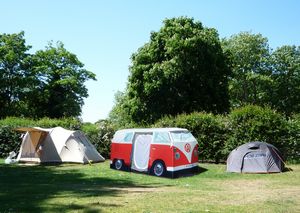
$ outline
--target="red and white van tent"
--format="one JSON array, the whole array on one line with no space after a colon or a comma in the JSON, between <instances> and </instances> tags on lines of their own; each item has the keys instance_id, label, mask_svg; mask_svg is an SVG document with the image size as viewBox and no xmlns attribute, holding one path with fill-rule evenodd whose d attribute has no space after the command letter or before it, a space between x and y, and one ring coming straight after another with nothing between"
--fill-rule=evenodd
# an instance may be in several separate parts
<instances>
[{"instance_id":1,"label":"red and white van tent","mask_svg":"<svg viewBox=\"0 0 300 213\"><path fill-rule=\"evenodd\" d=\"M198 143L191 133L187 129L177 128L147 128L145 129L125 129L117 131L112 139L111 150L111 168L120 169L128 169L141 172L147 172L159 176L163 176L169 173L172 175L176 172L189 169L198 169Z\"/></svg>"}]
</instances>

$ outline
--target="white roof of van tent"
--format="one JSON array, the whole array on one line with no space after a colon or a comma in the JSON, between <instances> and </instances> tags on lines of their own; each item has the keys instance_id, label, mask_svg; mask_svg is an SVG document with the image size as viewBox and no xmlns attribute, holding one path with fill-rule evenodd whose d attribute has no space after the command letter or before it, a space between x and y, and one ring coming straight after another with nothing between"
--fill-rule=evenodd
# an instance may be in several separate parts
<instances>
[{"instance_id":1,"label":"white roof of van tent","mask_svg":"<svg viewBox=\"0 0 300 213\"><path fill-rule=\"evenodd\" d=\"M124 129L116 131L118 132L142 132L140 133L149 132L154 132L165 131L169 132L174 131L187 131L189 130L182 128L178 128L175 127L171 128L140 128Z\"/></svg>"},{"instance_id":2,"label":"white roof of van tent","mask_svg":"<svg viewBox=\"0 0 300 213\"><path fill-rule=\"evenodd\" d=\"M67 130L61 127L49 128L49 129L37 127L31 127L29 128L19 128L15 130L19 131L26 132L21 145L19 154L17 160L22 162L26 162L30 161L35 162L71 162L78 163L99 162L105 160L99 153L96 149L88 140L84 134L80 131L75 131Z\"/></svg>"}]
</instances>

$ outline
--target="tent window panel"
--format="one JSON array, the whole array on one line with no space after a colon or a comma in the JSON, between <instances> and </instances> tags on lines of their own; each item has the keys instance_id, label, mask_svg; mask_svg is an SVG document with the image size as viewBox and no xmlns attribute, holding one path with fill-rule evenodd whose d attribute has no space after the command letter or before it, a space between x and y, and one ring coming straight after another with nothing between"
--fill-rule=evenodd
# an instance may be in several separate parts
<instances>
[{"instance_id":1,"label":"tent window panel","mask_svg":"<svg viewBox=\"0 0 300 213\"><path fill-rule=\"evenodd\" d=\"M80 135L77 137L83 145L85 147L89 146L89 143L87 142L85 137L82 137L82 135Z\"/></svg>"},{"instance_id":2,"label":"tent window panel","mask_svg":"<svg viewBox=\"0 0 300 213\"><path fill-rule=\"evenodd\" d=\"M154 134L154 138L153 142L156 143L170 143L170 138L168 132L155 132Z\"/></svg>"},{"instance_id":3,"label":"tent window panel","mask_svg":"<svg viewBox=\"0 0 300 213\"><path fill-rule=\"evenodd\" d=\"M124 138L124 142L131 142L133 137L133 132L128 132L130 133L126 133Z\"/></svg>"},{"instance_id":4,"label":"tent window panel","mask_svg":"<svg viewBox=\"0 0 300 213\"><path fill-rule=\"evenodd\" d=\"M112 140L114 142L120 143L125 142L131 142L133 138L134 134L133 132L116 132Z\"/></svg>"},{"instance_id":5,"label":"tent window panel","mask_svg":"<svg viewBox=\"0 0 300 213\"><path fill-rule=\"evenodd\" d=\"M249 147L250 150L256 150L260 148L258 146L254 147L256 146L252 147Z\"/></svg>"}]
</instances>

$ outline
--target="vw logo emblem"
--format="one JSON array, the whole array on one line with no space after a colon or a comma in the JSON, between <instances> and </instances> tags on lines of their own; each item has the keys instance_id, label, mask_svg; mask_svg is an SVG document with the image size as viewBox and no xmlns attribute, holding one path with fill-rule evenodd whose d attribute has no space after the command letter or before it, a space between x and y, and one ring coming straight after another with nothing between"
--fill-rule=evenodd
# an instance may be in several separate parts
<instances>
[{"instance_id":1,"label":"vw logo emblem","mask_svg":"<svg viewBox=\"0 0 300 213\"><path fill-rule=\"evenodd\" d=\"M189 143L186 143L184 149L185 147L185 150L188 154L191 150L191 147Z\"/></svg>"}]
</instances>

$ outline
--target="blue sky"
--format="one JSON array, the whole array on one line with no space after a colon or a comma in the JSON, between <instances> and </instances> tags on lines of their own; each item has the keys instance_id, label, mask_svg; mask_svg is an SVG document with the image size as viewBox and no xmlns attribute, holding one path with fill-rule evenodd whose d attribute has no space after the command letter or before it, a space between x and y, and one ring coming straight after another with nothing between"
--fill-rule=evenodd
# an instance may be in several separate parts
<instances>
[{"instance_id":1,"label":"blue sky","mask_svg":"<svg viewBox=\"0 0 300 213\"><path fill-rule=\"evenodd\" d=\"M26 0L0 0L0 33L17 33L25 30L25 38L28 45L32 45L32 52L45 48L49 41L61 41L65 44L65 48L78 56L79 60L85 64L85 68L97 74L97 81L87 81L86 85L89 91L89 96L85 101L83 108L82 119L89 122L95 122L100 119L106 118L114 103L114 95L118 90L123 91L126 86L130 63L130 57L142 45L149 41L151 31L158 31L162 25L163 19L181 16L193 17L197 21L201 21L204 26L217 29L221 38L230 36L243 31L250 31L254 33L260 33L269 39L270 48L274 48L284 45L300 45L300 1L294 0L274 0L270 1L254 0L248 1L226 0L128 0Z\"/></svg>"}]
</instances>

